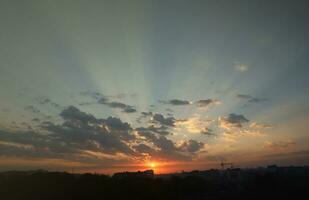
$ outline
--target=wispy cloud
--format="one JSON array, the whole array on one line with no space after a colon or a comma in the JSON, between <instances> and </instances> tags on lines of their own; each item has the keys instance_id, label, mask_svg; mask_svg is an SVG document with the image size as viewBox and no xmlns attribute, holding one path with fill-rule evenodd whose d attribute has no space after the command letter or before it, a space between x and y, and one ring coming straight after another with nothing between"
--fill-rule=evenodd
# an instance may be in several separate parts
<instances>
[{"instance_id":1,"label":"wispy cloud","mask_svg":"<svg viewBox=\"0 0 309 200\"><path fill-rule=\"evenodd\" d=\"M242 63L235 62L234 65L234 69L238 71L243 72L248 71L249 67L249 65Z\"/></svg>"},{"instance_id":2,"label":"wispy cloud","mask_svg":"<svg viewBox=\"0 0 309 200\"><path fill-rule=\"evenodd\" d=\"M295 142L294 142L290 140L285 140L287 141L267 141L264 143L264 147L272 149L285 149L295 145Z\"/></svg>"},{"instance_id":3,"label":"wispy cloud","mask_svg":"<svg viewBox=\"0 0 309 200\"><path fill-rule=\"evenodd\" d=\"M254 97L250 95L244 94L237 94L236 97L238 98L247 100L247 102L252 103L258 103L268 101L268 99L264 98L260 98Z\"/></svg>"}]
</instances>

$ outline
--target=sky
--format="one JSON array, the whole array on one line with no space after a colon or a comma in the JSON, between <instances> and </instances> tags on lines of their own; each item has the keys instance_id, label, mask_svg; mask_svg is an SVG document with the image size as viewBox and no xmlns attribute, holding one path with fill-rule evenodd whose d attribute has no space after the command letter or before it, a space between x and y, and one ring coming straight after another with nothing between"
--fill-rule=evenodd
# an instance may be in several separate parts
<instances>
[{"instance_id":1,"label":"sky","mask_svg":"<svg viewBox=\"0 0 309 200\"><path fill-rule=\"evenodd\" d=\"M183 0L164 0L59 1L31 0L27 1L3 0L0 4L0 171L42 169L62 171L113 173L119 171L132 171L152 168L157 173L167 173L185 170L219 168L221 162L230 162L239 167L255 167L273 164L284 165L309 165L309 79L308 14L309 2L300 0L235 0L231 1Z\"/></svg>"}]
</instances>

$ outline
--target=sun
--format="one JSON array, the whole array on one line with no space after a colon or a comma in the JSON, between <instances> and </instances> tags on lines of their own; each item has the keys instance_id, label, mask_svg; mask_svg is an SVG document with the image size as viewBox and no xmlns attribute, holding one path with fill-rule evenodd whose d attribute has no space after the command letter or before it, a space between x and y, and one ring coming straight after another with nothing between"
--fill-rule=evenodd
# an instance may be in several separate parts
<instances>
[{"instance_id":1,"label":"sun","mask_svg":"<svg viewBox=\"0 0 309 200\"><path fill-rule=\"evenodd\" d=\"M152 162L151 161L150 166L151 168L155 168L156 167L156 163Z\"/></svg>"},{"instance_id":2,"label":"sun","mask_svg":"<svg viewBox=\"0 0 309 200\"><path fill-rule=\"evenodd\" d=\"M147 166L151 168L151 169L155 169L158 165L157 163L152 161L153 162L147 162L146 165Z\"/></svg>"}]
</instances>

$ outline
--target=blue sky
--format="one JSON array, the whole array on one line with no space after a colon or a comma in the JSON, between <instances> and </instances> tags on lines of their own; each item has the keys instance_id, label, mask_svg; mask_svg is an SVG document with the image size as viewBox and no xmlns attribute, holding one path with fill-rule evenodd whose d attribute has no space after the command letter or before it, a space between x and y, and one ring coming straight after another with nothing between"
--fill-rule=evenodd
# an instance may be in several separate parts
<instances>
[{"instance_id":1,"label":"blue sky","mask_svg":"<svg viewBox=\"0 0 309 200\"><path fill-rule=\"evenodd\" d=\"M73 166L81 170L100 170L104 172L145 167L143 163L157 162L161 172L214 167L223 160L232 161L242 166L253 166L276 163L283 164L308 164L308 133L307 126L309 117L308 46L308 3L304 1L180 1L1 1L0 6L0 98L0 150L0 170L35 168L67 169ZM108 138L97 138L94 126L112 128L104 131L117 135L119 130L113 130L109 118L129 124L130 128L123 131L135 139L126 140L123 135L117 136L117 141L129 148L125 151L115 144L107 142ZM71 129L82 134L71 139L63 130ZM77 129L81 124L89 126L90 133ZM91 121L76 117L80 116L93 115L96 119ZM36 149L37 140L52 141L42 144ZM150 132L153 138L142 136L146 132ZM54 167L48 166L53 160L57 160ZM85 145L88 140L95 148ZM74 140L82 136L86 141ZM67 126L74 122L74 128ZM53 149L50 143L57 144Z\"/></svg>"}]
</instances>

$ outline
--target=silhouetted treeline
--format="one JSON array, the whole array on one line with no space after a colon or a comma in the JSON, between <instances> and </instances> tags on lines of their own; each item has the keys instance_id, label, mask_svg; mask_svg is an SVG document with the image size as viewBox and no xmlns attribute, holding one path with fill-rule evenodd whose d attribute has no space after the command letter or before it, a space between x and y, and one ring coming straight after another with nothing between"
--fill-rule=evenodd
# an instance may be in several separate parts
<instances>
[{"instance_id":1,"label":"silhouetted treeline","mask_svg":"<svg viewBox=\"0 0 309 200\"><path fill-rule=\"evenodd\" d=\"M260 169L230 169L223 171L216 170L198 171L161 176L149 177L136 176L114 177L104 175L92 174L72 174L60 172L33 171L31 172L19 172L13 171L0 173L0 199L7 200L68 200L93 199L97 200L104 199L142 199L146 200L159 199L198 199L231 199L235 198L242 199L274 199L290 197L294 199L298 196L306 195L309 188L309 167L293 167L287 168L271 167Z\"/></svg>"}]
</instances>

